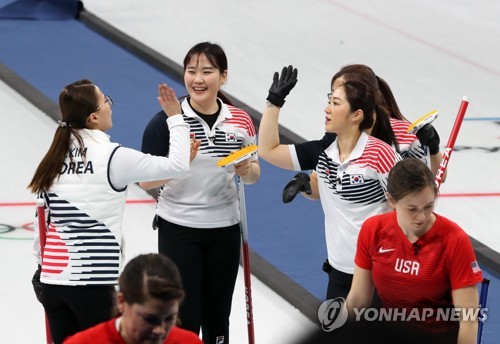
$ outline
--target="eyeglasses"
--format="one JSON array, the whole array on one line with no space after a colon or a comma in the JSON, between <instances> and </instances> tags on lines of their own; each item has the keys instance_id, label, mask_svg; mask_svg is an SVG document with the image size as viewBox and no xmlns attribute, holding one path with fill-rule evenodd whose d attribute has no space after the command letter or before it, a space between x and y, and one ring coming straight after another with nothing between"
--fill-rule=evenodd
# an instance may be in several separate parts
<instances>
[{"instance_id":1,"label":"eyeglasses","mask_svg":"<svg viewBox=\"0 0 500 344\"><path fill-rule=\"evenodd\" d=\"M110 106L110 108L113 104L113 102L110 96L106 95L105 96L105 102L96 108L94 112L96 112L100 110L105 104L109 102Z\"/></svg>"}]
</instances>

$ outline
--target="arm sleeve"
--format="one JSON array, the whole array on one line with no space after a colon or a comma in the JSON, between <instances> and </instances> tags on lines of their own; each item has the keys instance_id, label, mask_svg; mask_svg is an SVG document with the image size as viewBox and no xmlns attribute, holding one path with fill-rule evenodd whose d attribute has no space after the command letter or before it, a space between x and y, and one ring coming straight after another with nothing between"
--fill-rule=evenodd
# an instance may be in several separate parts
<instances>
[{"instance_id":1,"label":"arm sleeve","mask_svg":"<svg viewBox=\"0 0 500 344\"><path fill-rule=\"evenodd\" d=\"M326 133L321 140L317 140L301 143L290 145L290 153L294 164L295 170L314 170L318 162L319 157L323 151L335 141L336 134L330 133Z\"/></svg>"},{"instance_id":2,"label":"arm sleeve","mask_svg":"<svg viewBox=\"0 0 500 344\"><path fill-rule=\"evenodd\" d=\"M33 224L34 234L33 253L35 260L38 265L41 265L42 261L41 247L40 238L40 232L38 216L38 208L36 208L35 213L34 221ZM49 217L50 213L48 203L46 198L42 196L42 192L38 197L39 198L43 197L45 200L46 204L44 209L45 213L46 224L45 225L45 231L48 225Z\"/></svg>"},{"instance_id":3,"label":"arm sleeve","mask_svg":"<svg viewBox=\"0 0 500 344\"><path fill-rule=\"evenodd\" d=\"M482 273L477 262L471 242L466 233L460 228L457 234L449 236L451 241L448 246L450 251L449 267L452 290L458 289L474 285L482 281Z\"/></svg>"},{"instance_id":4,"label":"arm sleeve","mask_svg":"<svg viewBox=\"0 0 500 344\"><path fill-rule=\"evenodd\" d=\"M38 265L41 265L41 249L40 244L39 229L38 216L36 211L33 226L34 232L33 253L35 260Z\"/></svg>"},{"instance_id":5,"label":"arm sleeve","mask_svg":"<svg viewBox=\"0 0 500 344\"><path fill-rule=\"evenodd\" d=\"M247 130L248 136L243 136L243 147L246 147L252 145L257 145L257 140L256 131L252 121L249 115L247 115L248 117L248 122L246 132ZM256 155L252 157L251 156L250 161L253 161L258 160L258 155Z\"/></svg>"},{"instance_id":6,"label":"arm sleeve","mask_svg":"<svg viewBox=\"0 0 500 344\"><path fill-rule=\"evenodd\" d=\"M373 221L367 219L363 224L358 237L356 253L355 258L355 264L359 267L366 270L372 270L372 261L370 251L370 245L373 241L373 231L372 227L374 226Z\"/></svg>"},{"instance_id":7,"label":"arm sleeve","mask_svg":"<svg viewBox=\"0 0 500 344\"><path fill-rule=\"evenodd\" d=\"M170 139L169 156L155 156L137 151L132 149L121 147L117 149L110 163L110 180L112 185L116 188L121 189L131 183L142 181L149 181L175 178L187 172L189 165L189 153L190 148L189 133L189 127L184 121L182 116L178 115L167 118L170 134Z\"/></svg>"},{"instance_id":8,"label":"arm sleeve","mask_svg":"<svg viewBox=\"0 0 500 344\"><path fill-rule=\"evenodd\" d=\"M417 140L419 139L415 139L415 140L411 145L407 151L401 152L401 155L402 159L410 158L414 158L423 161L430 169L431 165L430 160L430 155L428 147L421 145L420 141Z\"/></svg>"}]
</instances>

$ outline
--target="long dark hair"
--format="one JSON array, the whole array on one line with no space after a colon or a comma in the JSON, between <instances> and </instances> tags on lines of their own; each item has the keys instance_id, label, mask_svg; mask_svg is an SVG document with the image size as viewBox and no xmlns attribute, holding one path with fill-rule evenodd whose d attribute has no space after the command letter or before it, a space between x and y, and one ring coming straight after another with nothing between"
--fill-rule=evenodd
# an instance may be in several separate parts
<instances>
[{"instance_id":1,"label":"long dark hair","mask_svg":"<svg viewBox=\"0 0 500 344\"><path fill-rule=\"evenodd\" d=\"M59 103L62 119L55 133L50 147L46 154L38 166L32 179L28 187L33 193L47 192L58 177L62 168L66 155L70 148L72 134L79 143L80 148L83 148L83 141L77 130L86 128L88 116L95 111L98 105L97 91L96 86L90 80L84 79L72 83L63 88L59 97Z\"/></svg>"},{"instance_id":2,"label":"long dark hair","mask_svg":"<svg viewBox=\"0 0 500 344\"><path fill-rule=\"evenodd\" d=\"M187 66L191 60L194 56L205 55L210 62L214 67L218 69L221 74L228 70L228 64L226 55L223 49L217 44L209 42L201 42L192 47L188 52L185 57L183 63L185 73ZM233 105L227 96L219 90L217 96L226 104Z\"/></svg>"},{"instance_id":3,"label":"long dark hair","mask_svg":"<svg viewBox=\"0 0 500 344\"><path fill-rule=\"evenodd\" d=\"M404 115L401 112L393 94L393 93L388 84L383 78L377 76L378 85L384 101L386 107L388 108L390 116L393 118L401 120L408 121Z\"/></svg>"},{"instance_id":4,"label":"long dark hair","mask_svg":"<svg viewBox=\"0 0 500 344\"><path fill-rule=\"evenodd\" d=\"M375 96L373 90L366 84L362 82L356 81L346 81L340 86L345 88L346 99L350 106L352 113L358 109L363 111L363 118L359 125L360 131L366 130L373 126L374 118L373 114L374 114L376 105Z\"/></svg>"},{"instance_id":5,"label":"long dark hair","mask_svg":"<svg viewBox=\"0 0 500 344\"><path fill-rule=\"evenodd\" d=\"M356 81L364 83L370 87L374 92L376 104L375 111L376 119L371 132L371 135L378 138L399 150L398 144L390 122L391 117L400 119L404 119L400 113L399 108L389 87L385 81L376 76L376 75L370 67L360 64L353 64L342 67L333 77L331 81L331 88L337 78L343 77L344 81ZM381 83L384 86L380 87ZM388 109L388 102L390 105Z\"/></svg>"}]
</instances>

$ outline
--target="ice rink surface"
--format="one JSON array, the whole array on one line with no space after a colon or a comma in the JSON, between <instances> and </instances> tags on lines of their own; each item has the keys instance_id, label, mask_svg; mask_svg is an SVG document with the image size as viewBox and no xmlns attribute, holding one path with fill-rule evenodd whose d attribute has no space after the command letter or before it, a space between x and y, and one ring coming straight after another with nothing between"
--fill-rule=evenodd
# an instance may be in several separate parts
<instances>
[{"instance_id":1,"label":"ice rink surface","mask_svg":"<svg viewBox=\"0 0 500 344\"><path fill-rule=\"evenodd\" d=\"M280 119L281 124L307 140L322 137L326 99L332 75L343 65L353 63L367 64L389 83L404 114L412 121L435 108L441 114L434 124L441 135L441 147L445 146L463 95L470 97L470 104L450 162L448 180L442 186L437 211L459 223L469 235L500 253L500 184L497 177L500 173L500 46L500 2L492 0L478 2L445 0L438 3L429 0L392 2L388 0L347 2L330 0L296 1L255 0L251 2L214 0L210 1L175 1L87 0L83 3L89 11L180 65L187 50L196 43L207 40L221 44L229 58L229 81L223 90L257 110L262 109L273 72L291 63L299 69L299 82L288 98ZM35 300L29 281L35 268L31 253L31 233L28 229L33 217L33 199L26 187L41 157L49 146L55 127L55 122L0 81L0 140L3 181L0 196L0 275L1 306L4 310L0 316L0 343L41 343L43 336L42 308ZM253 278L257 343L289 343L313 326L311 322L258 280ZM156 232L144 229L144 218L149 222L154 206L149 196L137 187L130 186L128 199L136 202L127 205L124 219L125 257L156 250ZM241 272L236 289L231 324L232 343L246 343L243 284ZM490 318L485 331L493 331L499 323L498 316ZM138 130L130 135L142 135ZM489 295L493 301L499 295ZM0 37L9 33L0 31Z\"/></svg>"}]
</instances>

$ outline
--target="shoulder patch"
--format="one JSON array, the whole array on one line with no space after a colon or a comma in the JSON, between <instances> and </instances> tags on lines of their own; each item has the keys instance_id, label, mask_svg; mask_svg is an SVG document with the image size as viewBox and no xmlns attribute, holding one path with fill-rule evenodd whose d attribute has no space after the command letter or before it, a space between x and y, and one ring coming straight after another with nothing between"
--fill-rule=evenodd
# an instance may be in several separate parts
<instances>
[{"instance_id":1,"label":"shoulder patch","mask_svg":"<svg viewBox=\"0 0 500 344\"><path fill-rule=\"evenodd\" d=\"M230 124L240 128L245 129L250 137L256 136L255 128L251 119L249 115L244 111L240 109L230 105L226 105L230 112L233 117L225 121L226 124Z\"/></svg>"},{"instance_id":2,"label":"shoulder patch","mask_svg":"<svg viewBox=\"0 0 500 344\"><path fill-rule=\"evenodd\" d=\"M388 173L392 168L396 162L396 153L394 149L390 146L384 142L374 137L370 136L364 150L363 154L360 158L356 160L356 164L368 166L374 169L380 173Z\"/></svg>"}]
</instances>

